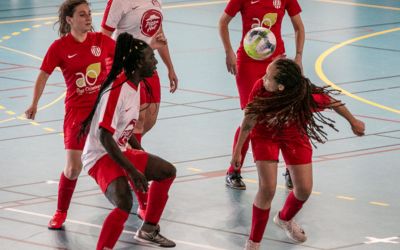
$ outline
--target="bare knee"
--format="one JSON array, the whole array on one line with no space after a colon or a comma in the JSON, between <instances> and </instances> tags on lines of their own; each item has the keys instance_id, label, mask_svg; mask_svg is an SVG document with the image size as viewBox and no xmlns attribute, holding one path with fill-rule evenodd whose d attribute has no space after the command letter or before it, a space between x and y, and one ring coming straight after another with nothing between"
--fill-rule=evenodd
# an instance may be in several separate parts
<instances>
[{"instance_id":1,"label":"bare knee","mask_svg":"<svg viewBox=\"0 0 400 250\"><path fill-rule=\"evenodd\" d=\"M260 184L259 187L258 194L259 192L259 197L263 202L268 203L270 204L272 201L274 197L276 189L274 186L266 185L264 185Z\"/></svg>"},{"instance_id":2,"label":"bare knee","mask_svg":"<svg viewBox=\"0 0 400 250\"><path fill-rule=\"evenodd\" d=\"M294 193L296 198L300 200L305 201L308 199L311 194L312 190L312 185L297 185L297 188L295 184L294 189Z\"/></svg>"},{"instance_id":3,"label":"bare knee","mask_svg":"<svg viewBox=\"0 0 400 250\"><path fill-rule=\"evenodd\" d=\"M127 179L124 177L119 177L110 184L107 189L105 194L109 201L116 207L129 213L130 212L133 205L133 201L132 193L131 193Z\"/></svg>"},{"instance_id":4,"label":"bare knee","mask_svg":"<svg viewBox=\"0 0 400 250\"><path fill-rule=\"evenodd\" d=\"M64 170L64 174L68 179L73 180L77 179L78 178L80 174L82 169L82 165L80 163L78 164L74 163L76 164L70 162L70 163L67 164Z\"/></svg>"}]
</instances>

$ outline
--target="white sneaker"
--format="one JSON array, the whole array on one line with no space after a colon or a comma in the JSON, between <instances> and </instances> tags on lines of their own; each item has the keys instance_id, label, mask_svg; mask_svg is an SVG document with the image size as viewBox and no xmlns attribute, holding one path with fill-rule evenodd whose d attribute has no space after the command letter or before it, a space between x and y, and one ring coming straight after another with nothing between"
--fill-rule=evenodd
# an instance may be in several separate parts
<instances>
[{"instance_id":1,"label":"white sneaker","mask_svg":"<svg viewBox=\"0 0 400 250\"><path fill-rule=\"evenodd\" d=\"M307 237L303 229L292 219L289 221L285 221L280 219L279 216L279 212L278 212L273 219L274 223L285 231L286 235L292 240L298 243L302 243L306 241Z\"/></svg>"},{"instance_id":2,"label":"white sneaker","mask_svg":"<svg viewBox=\"0 0 400 250\"><path fill-rule=\"evenodd\" d=\"M260 248L260 243L256 243L250 240L247 240L246 243L244 250L259 250Z\"/></svg>"}]
</instances>

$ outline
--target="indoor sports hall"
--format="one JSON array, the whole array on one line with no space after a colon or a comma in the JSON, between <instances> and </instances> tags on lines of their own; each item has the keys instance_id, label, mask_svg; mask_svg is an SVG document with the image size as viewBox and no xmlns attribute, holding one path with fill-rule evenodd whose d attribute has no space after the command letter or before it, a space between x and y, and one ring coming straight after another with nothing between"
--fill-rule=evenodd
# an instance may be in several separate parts
<instances>
[{"instance_id":1,"label":"indoor sports hall","mask_svg":"<svg viewBox=\"0 0 400 250\"><path fill-rule=\"evenodd\" d=\"M295 219L306 231L309 240L302 244L294 244L271 220L282 206L288 194L284 184L284 162L280 160L278 172L278 185L271 209L270 219L261 244L261 250L400 250L400 190L399 186L400 166L400 0L299 0L306 36L303 57L304 74L319 86L328 84L342 91L339 97L357 118L366 123L366 134L362 137L355 136L344 119L332 111L325 111L326 115L335 120L339 132L325 127L329 140L324 144L317 144L313 154L313 193ZM173 94L169 93L167 70L160 62L158 69L162 86L162 96L159 116L155 127L141 140L145 149L172 162L177 169L177 176L169 193L169 199L160 222L163 234L176 242L176 250L242 250L250 232L253 200L258 188L258 175L250 151L247 156L242 173L247 191L234 190L225 186L226 169L231 159L233 133L243 118L234 77L227 72L224 49L218 33L218 22L228 0L164 0L163 4L164 28L175 69L179 79L178 90ZM65 82L61 72L56 70L49 79L39 104L40 109L34 121L26 119L24 113L32 101L33 89L43 58L50 44L58 38L57 29L54 25L61 0L1 0L0 6L0 250L69 249L74 250L95 249L102 223L112 207L92 178L84 170L80 175L64 227L61 231L48 230L47 224L56 207L59 176L65 164L65 152L63 142L63 129ZM114 249L151 249L158 248L137 242L133 237L142 222L136 216L137 202ZM287 55L290 59L295 54L293 29L287 14L281 27ZM98 32L107 0L91 0L94 29ZM230 36L236 51L242 34L241 18L237 15L230 24Z\"/></svg>"}]
</instances>

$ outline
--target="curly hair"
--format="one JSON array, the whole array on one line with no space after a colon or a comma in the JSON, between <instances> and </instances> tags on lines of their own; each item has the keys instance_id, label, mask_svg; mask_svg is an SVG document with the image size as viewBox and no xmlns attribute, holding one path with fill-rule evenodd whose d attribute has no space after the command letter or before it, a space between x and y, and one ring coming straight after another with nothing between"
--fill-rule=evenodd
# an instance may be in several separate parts
<instances>
[{"instance_id":1,"label":"curly hair","mask_svg":"<svg viewBox=\"0 0 400 250\"><path fill-rule=\"evenodd\" d=\"M274 92L273 96L265 97L257 97L245 107L245 115L255 115L259 123L263 123L269 128L273 129L277 134L290 124L297 126L301 133L308 136L313 141L324 143L327 139L327 134L323 129L325 124L326 125L337 131L334 125L334 121L317 111L326 108L317 104L314 100L312 94L324 94L328 95L333 99L333 103L341 103L332 97L331 94L337 94L338 90L333 90L326 87L319 87L311 83L309 79L303 76L301 69L297 63L290 59L284 58L279 58L272 63L276 66L276 75L273 77L277 84L281 84L285 87L283 91Z\"/></svg>"}]
</instances>

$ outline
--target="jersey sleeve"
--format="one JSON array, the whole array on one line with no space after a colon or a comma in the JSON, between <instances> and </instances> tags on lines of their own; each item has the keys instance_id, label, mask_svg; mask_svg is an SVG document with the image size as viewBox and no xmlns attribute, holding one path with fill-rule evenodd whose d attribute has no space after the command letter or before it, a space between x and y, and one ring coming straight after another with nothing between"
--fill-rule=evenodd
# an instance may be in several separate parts
<instances>
[{"instance_id":1,"label":"jersey sleeve","mask_svg":"<svg viewBox=\"0 0 400 250\"><path fill-rule=\"evenodd\" d=\"M314 112L319 112L324 110L325 109L330 107L331 101L331 97L329 95L325 94L314 94L312 95L314 100L317 105L317 109L315 110L312 111Z\"/></svg>"},{"instance_id":2,"label":"jersey sleeve","mask_svg":"<svg viewBox=\"0 0 400 250\"><path fill-rule=\"evenodd\" d=\"M123 8L123 1L126 1L124 0L108 0L104 13L102 21L101 27L109 31L113 32L117 27L119 23L122 18L124 9Z\"/></svg>"},{"instance_id":3,"label":"jersey sleeve","mask_svg":"<svg viewBox=\"0 0 400 250\"><path fill-rule=\"evenodd\" d=\"M298 14L302 11L300 6L298 2L298 0L288 0L286 7L287 12L290 17L294 16Z\"/></svg>"},{"instance_id":4,"label":"jersey sleeve","mask_svg":"<svg viewBox=\"0 0 400 250\"><path fill-rule=\"evenodd\" d=\"M225 11L226 14L232 17L233 17L241 10L242 6L242 0L230 0L227 5L224 11Z\"/></svg>"},{"instance_id":5,"label":"jersey sleeve","mask_svg":"<svg viewBox=\"0 0 400 250\"><path fill-rule=\"evenodd\" d=\"M264 80L261 79L257 80L253 87L252 91L251 91L249 96L248 103L252 102L257 96L259 96L261 91L263 87L263 81Z\"/></svg>"},{"instance_id":6,"label":"jersey sleeve","mask_svg":"<svg viewBox=\"0 0 400 250\"><path fill-rule=\"evenodd\" d=\"M107 130L113 135L116 129L119 119L120 110L123 105L122 103L123 99L121 97L121 87L111 88L102 98L99 104L100 106L99 127L103 128Z\"/></svg>"},{"instance_id":7,"label":"jersey sleeve","mask_svg":"<svg viewBox=\"0 0 400 250\"><path fill-rule=\"evenodd\" d=\"M41 66L40 69L50 75L54 70L56 67L60 65L61 61L58 47L58 41L55 41L49 48L45 56Z\"/></svg>"}]
</instances>

